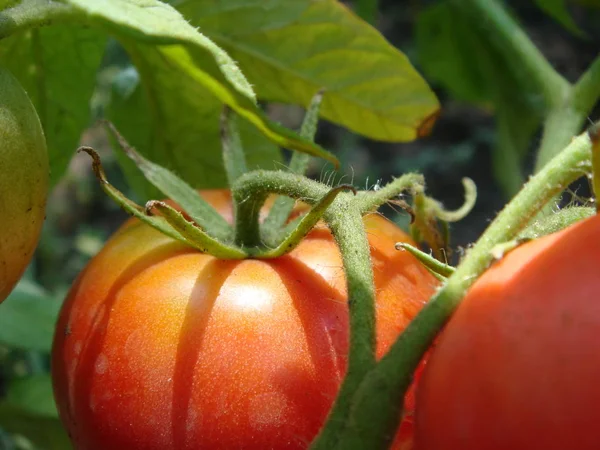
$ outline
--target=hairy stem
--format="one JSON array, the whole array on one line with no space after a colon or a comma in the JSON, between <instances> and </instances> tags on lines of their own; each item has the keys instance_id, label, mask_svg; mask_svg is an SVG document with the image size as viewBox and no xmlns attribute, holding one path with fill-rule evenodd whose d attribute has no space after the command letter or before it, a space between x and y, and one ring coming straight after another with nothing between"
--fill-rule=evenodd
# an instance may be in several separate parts
<instances>
[{"instance_id":1,"label":"hairy stem","mask_svg":"<svg viewBox=\"0 0 600 450\"><path fill-rule=\"evenodd\" d=\"M458 305L468 288L489 265L492 259L491 251L498 244L514 239L519 232L544 205L572 182L590 170L591 144L590 138L586 132L577 138L562 152L533 177L497 217L480 238L445 284L410 324L379 363L365 378L353 399L351 412L344 431L335 448L347 450L385 449L390 443L399 420L403 397L412 380L412 375L422 356L432 343L436 335Z\"/></svg>"},{"instance_id":2,"label":"hairy stem","mask_svg":"<svg viewBox=\"0 0 600 450\"><path fill-rule=\"evenodd\" d=\"M349 193L339 193L324 214L324 220L329 226L340 249L347 282L350 331L348 366L347 373L328 420L329 425L314 442L314 448L330 449L334 446L347 418L353 396L362 379L375 365L375 294L369 246L361 211L360 203ZM326 186L288 172L277 172L257 171L242 176L236 182L234 188L235 201L239 203L242 216L256 214L268 194L275 193L303 200L307 203L313 205L326 195L330 189Z\"/></svg>"},{"instance_id":3,"label":"hairy stem","mask_svg":"<svg viewBox=\"0 0 600 450\"><path fill-rule=\"evenodd\" d=\"M278 197L275 202L263 224L263 235L271 244L275 245L282 233L282 229L285 225L293 208L295 203L294 199L287 197ZM312 99L304 118L299 135L313 142L317 129L320 107L323 97L325 91L319 90ZM290 172L302 175L306 173L310 159L310 155L299 152L294 152L291 159L289 167Z\"/></svg>"},{"instance_id":4,"label":"hairy stem","mask_svg":"<svg viewBox=\"0 0 600 450\"><path fill-rule=\"evenodd\" d=\"M310 180L303 176L283 171L274 171L256 170L240 176L232 186L232 193L236 211L236 234L235 241L237 245L244 247L256 247L260 246L259 213L267 198L268 194L273 193L284 195L296 199L301 199L310 205L314 204L328 193L329 188L315 181Z\"/></svg>"},{"instance_id":5,"label":"hairy stem","mask_svg":"<svg viewBox=\"0 0 600 450\"><path fill-rule=\"evenodd\" d=\"M375 294L369 246L364 225L359 207L349 201L341 201L328 211L325 216L340 249L347 281L350 329L350 340L347 372L335 402L330 412L326 426L312 444L312 449L330 449L335 447L342 429L348 418L354 394L364 377L375 365Z\"/></svg>"}]
</instances>

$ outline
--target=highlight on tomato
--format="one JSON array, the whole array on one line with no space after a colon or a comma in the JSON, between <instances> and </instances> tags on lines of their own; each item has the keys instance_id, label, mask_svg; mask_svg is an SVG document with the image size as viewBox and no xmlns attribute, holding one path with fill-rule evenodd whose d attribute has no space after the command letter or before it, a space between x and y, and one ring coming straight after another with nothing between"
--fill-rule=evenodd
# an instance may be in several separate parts
<instances>
[{"instance_id":1,"label":"highlight on tomato","mask_svg":"<svg viewBox=\"0 0 600 450\"><path fill-rule=\"evenodd\" d=\"M426 366L417 390L415 448L426 450L461 450L469 448L481 450L571 449L588 450L600 448L598 425L600 397L600 341L597 334L600 329L600 217L596 215L558 232L520 246L496 263L475 282L444 330Z\"/></svg>"},{"instance_id":2,"label":"highlight on tomato","mask_svg":"<svg viewBox=\"0 0 600 450\"><path fill-rule=\"evenodd\" d=\"M60 314L52 354L52 369L58 408L76 449L300 449L307 448L324 422L346 371L348 344L348 314L346 284L339 250L325 225L317 225L289 255L272 259L223 260L200 252L170 238L133 218L122 227L83 271L72 288ZM395 242L412 242L405 233L378 214L364 216L371 254L376 291L377 357L381 357L430 296L439 283L413 255L395 250ZM221 191L201 194L225 217L232 217L229 195ZM412 421L402 424L394 448L408 448L412 439Z\"/></svg>"}]
</instances>

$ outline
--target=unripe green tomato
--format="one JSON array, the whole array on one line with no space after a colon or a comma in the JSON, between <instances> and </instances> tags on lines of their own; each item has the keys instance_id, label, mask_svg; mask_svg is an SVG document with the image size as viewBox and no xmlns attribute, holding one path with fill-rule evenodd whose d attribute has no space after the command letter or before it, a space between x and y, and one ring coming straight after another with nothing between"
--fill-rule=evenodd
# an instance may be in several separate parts
<instances>
[{"instance_id":1,"label":"unripe green tomato","mask_svg":"<svg viewBox=\"0 0 600 450\"><path fill-rule=\"evenodd\" d=\"M35 109L27 94L17 80L5 69L0 67L0 250L0 303L6 298L22 275L30 261L37 245L44 218L49 176L49 165L46 144L41 124Z\"/></svg>"}]
</instances>

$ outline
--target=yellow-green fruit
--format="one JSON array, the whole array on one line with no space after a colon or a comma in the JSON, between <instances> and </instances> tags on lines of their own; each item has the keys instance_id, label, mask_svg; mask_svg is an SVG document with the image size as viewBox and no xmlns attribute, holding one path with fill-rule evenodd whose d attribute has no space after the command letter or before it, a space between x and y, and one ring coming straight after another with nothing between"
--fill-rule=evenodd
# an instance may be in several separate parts
<instances>
[{"instance_id":1,"label":"yellow-green fruit","mask_svg":"<svg viewBox=\"0 0 600 450\"><path fill-rule=\"evenodd\" d=\"M49 165L46 144L41 124L35 109L28 96L17 80L6 69L0 68L0 302L6 298L22 275L30 261L37 245L45 214L45 209L49 178Z\"/></svg>"}]
</instances>

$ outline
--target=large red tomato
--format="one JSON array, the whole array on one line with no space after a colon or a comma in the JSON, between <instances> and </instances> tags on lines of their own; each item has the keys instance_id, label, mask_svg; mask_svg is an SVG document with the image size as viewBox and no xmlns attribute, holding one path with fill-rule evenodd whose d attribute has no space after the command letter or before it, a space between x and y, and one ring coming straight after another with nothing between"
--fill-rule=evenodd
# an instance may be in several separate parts
<instances>
[{"instance_id":1,"label":"large red tomato","mask_svg":"<svg viewBox=\"0 0 600 450\"><path fill-rule=\"evenodd\" d=\"M520 246L487 271L472 287L445 329L431 355L418 386L416 420L416 448L426 450L496 450L566 449L589 450L600 448L598 425L600 413L600 217L596 216L557 233Z\"/></svg>"},{"instance_id":2,"label":"large red tomato","mask_svg":"<svg viewBox=\"0 0 600 450\"><path fill-rule=\"evenodd\" d=\"M53 349L53 375L58 409L77 450L206 449L305 449L323 424L345 372L348 341L348 317L345 278L338 249L326 227L315 228L291 254L274 260L225 261L206 255L176 242L134 219L119 230L79 276L62 308ZM377 355L381 356L437 287L436 281L412 255L394 250L394 243L409 238L394 225L376 214L365 218L372 253L377 293ZM225 215L230 214L230 201L225 192L203 194Z\"/></svg>"}]
</instances>

